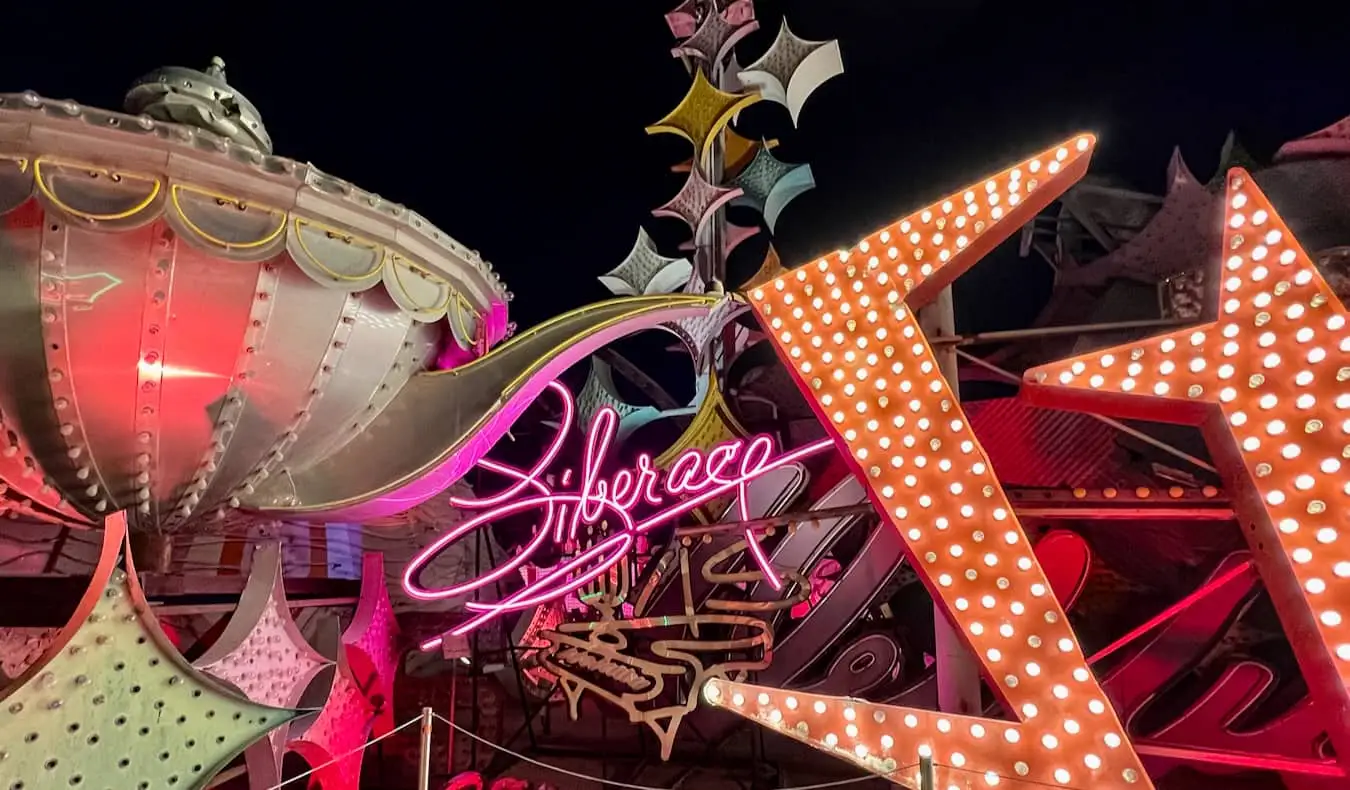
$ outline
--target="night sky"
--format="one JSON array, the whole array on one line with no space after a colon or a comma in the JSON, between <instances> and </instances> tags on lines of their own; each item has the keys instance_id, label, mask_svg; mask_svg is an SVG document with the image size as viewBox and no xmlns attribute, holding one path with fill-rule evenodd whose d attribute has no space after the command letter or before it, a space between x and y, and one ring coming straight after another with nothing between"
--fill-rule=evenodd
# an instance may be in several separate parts
<instances>
[{"instance_id":1,"label":"night sky","mask_svg":"<svg viewBox=\"0 0 1350 790\"><path fill-rule=\"evenodd\" d=\"M96 14L72 13L70 4L28 1L4 12L0 78L5 90L33 89L44 95L116 108L130 80L162 64L203 67L215 53L227 60L229 80L260 108L280 154L306 161L416 209L493 262L517 295L512 314L524 326L608 294L594 278L620 261L644 222L671 253L684 226L647 213L676 193L684 178L668 170L690 150L685 141L642 131L676 105L689 84L661 15L676 0L625 0L556 4L546 14L529 11L541 1L437 4L384 3L322 5L313 3L165 5L107 3ZM1350 115L1350 66L1335 5L1258 2L982 2L978 0L759 0L760 30L740 45L741 62L750 62L768 45L784 12L802 37L840 39L847 72L813 96L796 131L777 105L755 107L743 117L742 132L780 137L782 158L812 163L819 187L793 203L779 221L778 247L789 265L846 244L898 215L1081 129L1101 136L1094 168L1136 188L1160 192L1171 147L1178 143L1199 178L1208 179L1230 128L1257 157L1268 157L1280 143ZM1047 266L1003 251L962 279L957 290L959 329L986 330L1026 325L1050 286ZM747 244L734 266L752 272L764 247Z\"/></svg>"}]
</instances>

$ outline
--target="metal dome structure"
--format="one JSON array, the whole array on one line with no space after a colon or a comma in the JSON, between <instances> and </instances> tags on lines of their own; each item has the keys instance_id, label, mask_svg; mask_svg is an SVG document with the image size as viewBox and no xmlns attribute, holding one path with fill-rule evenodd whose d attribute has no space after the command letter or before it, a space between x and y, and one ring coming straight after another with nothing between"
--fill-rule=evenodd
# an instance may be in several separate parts
<instances>
[{"instance_id":1,"label":"metal dome structure","mask_svg":"<svg viewBox=\"0 0 1350 790\"><path fill-rule=\"evenodd\" d=\"M651 297L610 303L559 319L522 338L492 364L469 366L512 333L506 310L511 296L489 264L419 214L306 164L270 154L271 141L255 108L225 80L223 62L216 58L206 71L164 68L138 80L126 98L128 115L26 93L0 95L0 315L6 328L0 343L1 478L6 486L6 507L30 517L76 524L126 509L133 530L178 531L239 505L284 512L296 506L310 513L399 491L453 457L472 427L499 411L530 378L524 375L590 328L623 329L627 314L659 312L663 321L707 310L704 297ZM305 473L355 442L366 462L312 494ZM416 504L404 491L383 513ZM373 466L391 466L400 474L386 481ZM384 443L389 465L369 454ZM417 449L393 447L416 437ZM446 430L421 430L429 419ZM410 385L434 371L450 372ZM445 486L431 485L421 499ZM455 416L431 414L449 407Z\"/></svg>"}]
</instances>

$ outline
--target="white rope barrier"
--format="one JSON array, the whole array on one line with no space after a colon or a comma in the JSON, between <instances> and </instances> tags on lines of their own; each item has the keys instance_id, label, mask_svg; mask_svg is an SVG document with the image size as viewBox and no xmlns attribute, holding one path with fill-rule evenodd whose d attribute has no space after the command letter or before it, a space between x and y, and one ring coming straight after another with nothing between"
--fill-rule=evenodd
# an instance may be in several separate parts
<instances>
[{"instance_id":1,"label":"white rope barrier","mask_svg":"<svg viewBox=\"0 0 1350 790\"><path fill-rule=\"evenodd\" d=\"M434 717L460 733L481 743L490 748L540 768L585 781L630 790L669 790L664 788L633 784L605 779L573 771L539 761L483 738L445 718L438 713L433 713ZM779 790L826 790L878 779L877 775L854 778L823 783L782 788Z\"/></svg>"},{"instance_id":2,"label":"white rope barrier","mask_svg":"<svg viewBox=\"0 0 1350 790\"><path fill-rule=\"evenodd\" d=\"M585 781L628 790L668 790L663 788L610 780L574 771L537 760L484 738L456 724L438 713L432 713L433 717L458 732L494 750L548 771ZM419 715L386 733L306 771L272 786L267 790L280 790L285 786L301 780L405 729L421 722L423 718ZM875 775L779 789L784 790L827 790L877 779Z\"/></svg>"},{"instance_id":3,"label":"white rope barrier","mask_svg":"<svg viewBox=\"0 0 1350 790\"><path fill-rule=\"evenodd\" d=\"M329 766L337 763L353 754L364 750L370 746L410 726L421 722L421 715L402 724L381 736L370 740L320 765L316 766L305 772L272 786L267 790L277 790L287 785L305 778L312 774Z\"/></svg>"}]
</instances>

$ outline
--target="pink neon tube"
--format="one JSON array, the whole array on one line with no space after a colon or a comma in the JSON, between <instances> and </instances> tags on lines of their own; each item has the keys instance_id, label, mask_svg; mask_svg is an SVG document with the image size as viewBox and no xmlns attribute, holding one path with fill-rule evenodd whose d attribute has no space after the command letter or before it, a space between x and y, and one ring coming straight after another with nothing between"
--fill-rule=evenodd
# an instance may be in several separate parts
<instances>
[{"instance_id":1,"label":"pink neon tube","mask_svg":"<svg viewBox=\"0 0 1350 790\"><path fill-rule=\"evenodd\" d=\"M647 455L639 456L632 469L622 469L607 478L600 476L618 429L619 415L610 408L599 409L588 428L579 482L568 469L560 477L565 490L556 490L544 477L545 470L558 457L571 429L576 407L570 392L556 381L548 386L563 400L563 416L558 432L537 463L525 471L485 458L479 465L514 482L497 494L479 498L451 498L455 507L484 511L455 527L418 553L403 572L403 589L412 598L431 601L464 596L517 572L551 539L558 544L574 544L582 526L610 521L618 530L499 601L465 603L477 615L451 631L459 636L507 612L518 611L568 595L611 570L627 554L636 538L725 494L735 492L741 520L749 520L748 485L758 477L832 447L832 440L824 439L775 457L772 438L765 436L719 444L705 453L693 449L681 454L662 476ZM532 511L541 513L530 542L506 563L474 579L442 588L426 588L419 581L420 574L439 554L474 531L504 517ZM783 582L751 529L745 532L747 550L770 586L781 591ZM640 521L631 511L641 503L658 510ZM440 643L439 637L422 645L426 650Z\"/></svg>"}]
</instances>

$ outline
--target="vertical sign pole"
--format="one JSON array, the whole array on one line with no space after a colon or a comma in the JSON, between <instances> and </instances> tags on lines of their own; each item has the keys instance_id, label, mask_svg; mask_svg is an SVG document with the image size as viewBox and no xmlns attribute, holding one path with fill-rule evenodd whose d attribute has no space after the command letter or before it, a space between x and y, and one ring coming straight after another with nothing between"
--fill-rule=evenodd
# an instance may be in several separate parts
<instances>
[{"instance_id":1,"label":"vertical sign pole","mask_svg":"<svg viewBox=\"0 0 1350 790\"><path fill-rule=\"evenodd\" d=\"M726 220L726 208L720 207L715 210L713 218L709 225L710 232L708 242L708 271L706 278L709 285L715 279L724 283L726 278L724 251L724 243ZM707 177L710 183L721 184L724 174L724 158L726 134L725 129L718 132L709 156ZM712 63L709 69L709 78L715 87L720 87L725 69L725 64L721 62Z\"/></svg>"},{"instance_id":2,"label":"vertical sign pole","mask_svg":"<svg viewBox=\"0 0 1350 790\"><path fill-rule=\"evenodd\" d=\"M450 723L447 739L447 750L448 772L451 776L455 776L455 742L456 734L455 725L457 717L457 669L458 659L454 659L451 664L450 681L451 681L449 715L448 719Z\"/></svg>"},{"instance_id":3,"label":"vertical sign pole","mask_svg":"<svg viewBox=\"0 0 1350 790\"><path fill-rule=\"evenodd\" d=\"M939 709L945 712L966 715L980 715L981 686L979 665L952 626L941 603L935 603L934 626ZM952 290L949 286L942 290L933 303L919 310L917 315L920 325L932 344L938 367L950 386L953 396L959 400L958 366L955 346L950 343L939 343L940 338L955 337L954 306Z\"/></svg>"},{"instance_id":4,"label":"vertical sign pole","mask_svg":"<svg viewBox=\"0 0 1350 790\"><path fill-rule=\"evenodd\" d=\"M430 790L430 775L431 765L433 710L429 707L423 707L421 719L421 734L419 758L418 790Z\"/></svg>"},{"instance_id":5,"label":"vertical sign pole","mask_svg":"<svg viewBox=\"0 0 1350 790\"><path fill-rule=\"evenodd\" d=\"M919 786L920 790L937 790L935 779L933 759L931 756L921 756L919 762Z\"/></svg>"}]
</instances>

